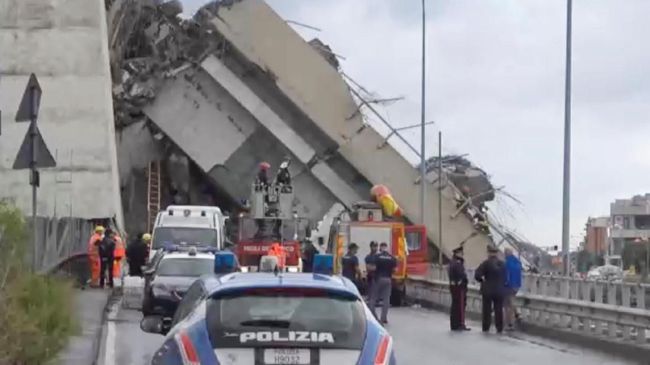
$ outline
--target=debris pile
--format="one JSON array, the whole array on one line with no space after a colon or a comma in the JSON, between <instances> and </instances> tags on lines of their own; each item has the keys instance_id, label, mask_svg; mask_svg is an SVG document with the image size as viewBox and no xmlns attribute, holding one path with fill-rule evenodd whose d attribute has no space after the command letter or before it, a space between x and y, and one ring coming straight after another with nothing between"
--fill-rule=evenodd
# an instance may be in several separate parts
<instances>
[{"instance_id":1,"label":"debris pile","mask_svg":"<svg viewBox=\"0 0 650 365\"><path fill-rule=\"evenodd\" d=\"M192 18L182 18L183 7L179 0L166 1L158 0L106 0L109 17L109 27L113 81L114 110L117 128L147 119L140 109L152 101L165 78L174 77L188 68L196 66L209 54L222 58L230 46L217 32L209 21L218 15L219 8L231 5L239 0L227 0L211 1L199 9ZM339 64L331 49L317 38L309 42L332 66L338 69Z\"/></svg>"},{"instance_id":2,"label":"debris pile","mask_svg":"<svg viewBox=\"0 0 650 365\"><path fill-rule=\"evenodd\" d=\"M495 189L491 182L488 174L484 171L471 163L468 159L463 156L456 155L442 156L442 167L444 176L450 180L466 197L472 197L472 203L478 206L495 199ZM433 182L437 174L439 159L438 157L432 157L426 161L426 169L429 180Z\"/></svg>"},{"instance_id":3,"label":"debris pile","mask_svg":"<svg viewBox=\"0 0 650 365\"><path fill-rule=\"evenodd\" d=\"M216 40L211 30L198 24L194 19L184 19L180 17L183 11L182 4L177 0L164 2L148 0L114 2L112 6L120 8L114 9L111 35L111 62L114 84L113 91L116 123L119 128L147 118L140 109L153 100L164 78L174 77L180 72L194 65L207 54L215 50L210 40Z\"/></svg>"}]
</instances>

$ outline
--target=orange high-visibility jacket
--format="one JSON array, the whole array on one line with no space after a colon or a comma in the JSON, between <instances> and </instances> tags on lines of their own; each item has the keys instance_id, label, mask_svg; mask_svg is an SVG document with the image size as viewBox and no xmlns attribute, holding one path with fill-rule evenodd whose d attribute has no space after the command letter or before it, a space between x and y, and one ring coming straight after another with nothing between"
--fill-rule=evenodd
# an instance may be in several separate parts
<instances>
[{"instance_id":1,"label":"orange high-visibility jacket","mask_svg":"<svg viewBox=\"0 0 650 365\"><path fill-rule=\"evenodd\" d=\"M114 254L115 260L119 260L123 259L126 255L125 246L123 241L120 236L116 234L115 237L115 244Z\"/></svg>"},{"instance_id":2,"label":"orange high-visibility jacket","mask_svg":"<svg viewBox=\"0 0 650 365\"><path fill-rule=\"evenodd\" d=\"M91 275L91 286L96 286L99 284L100 268L100 263L99 252L98 248L95 243L102 238L103 235L98 233L93 233L89 239L87 248L90 267Z\"/></svg>"},{"instance_id":3,"label":"orange high-visibility jacket","mask_svg":"<svg viewBox=\"0 0 650 365\"><path fill-rule=\"evenodd\" d=\"M96 257L100 254L98 252L98 248L95 244L97 240L101 240L103 235L98 233L93 233L89 239L88 244L88 253L89 257Z\"/></svg>"},{"instance_id":4,"label":"orange high-visibility jacket","mask_svg":"<svg viewBox=\"0 0 650 365\"><path fill-rule=\"evenodd\" d=\"M284 268L286 263L286 251L282 245L278 243L273 243L268 252L267 255L272 256L274 256L278 258L278 265L280 268Z\"/></svg>"}]
</instances>

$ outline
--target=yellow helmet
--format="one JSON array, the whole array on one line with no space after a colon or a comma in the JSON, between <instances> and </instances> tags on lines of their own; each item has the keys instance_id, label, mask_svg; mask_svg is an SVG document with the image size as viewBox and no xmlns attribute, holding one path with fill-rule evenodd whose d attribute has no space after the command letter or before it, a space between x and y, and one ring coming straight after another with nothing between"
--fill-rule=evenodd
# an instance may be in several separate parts
<instances>
[{"instance_id":1,"label":"yellow helmet","mask_svg":"<svg viewBox=\"0 0 650 365\"><path fill-rule=\"evenodd\" d=\"M103 233L105 230L103 226L99 225L95 227L95 232L98 233Z\"/></svg>"},{"instance_id":2,"label":"yellow helmet","mask_svg":"<svg viewBox=\"0 0 650 365\"><path fill-rule=\"evenodd\" d=\"M145 233L144 235L143 233L142 240L147 242L150 241L151 241L151 234L147 233Z\"/></svg>"}]
</instances>

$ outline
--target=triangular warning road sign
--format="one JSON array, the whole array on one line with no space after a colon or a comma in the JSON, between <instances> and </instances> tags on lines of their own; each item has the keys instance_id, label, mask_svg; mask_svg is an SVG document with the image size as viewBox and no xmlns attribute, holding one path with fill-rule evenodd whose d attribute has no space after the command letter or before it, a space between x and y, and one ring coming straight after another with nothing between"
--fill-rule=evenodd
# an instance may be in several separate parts
<instances>
[{"instance_id":1,"label":"triangular warning road sign","mask_svg":"<svg viewBox=\"0 0 650 365\"><path fill-rule=\"evenodd\" d=\"M32 120L32 113L35 119L36 115L37 116L40 106L42 91L35 74L32 73L30 77L24 93L15 118L16 122L26 122ZM35 104L34 105L34 110L32 110L31 100L33 94Z\"/></svg>"},{"instance_id":2,"label":"triangular warning road sign","mask_svg":"<svg viewBox=\"0 0 650 365\"><path fill-rule=\"evenodd\" d=\"M36 135L34 139L34 142L36 146L36 167L41 168L55 167L56 163L44 141L38 127L36 127ZM31 156L30 129L28 129L13 165L13 169L17 170L30 168Z\"/></svg>"}]
</instances>

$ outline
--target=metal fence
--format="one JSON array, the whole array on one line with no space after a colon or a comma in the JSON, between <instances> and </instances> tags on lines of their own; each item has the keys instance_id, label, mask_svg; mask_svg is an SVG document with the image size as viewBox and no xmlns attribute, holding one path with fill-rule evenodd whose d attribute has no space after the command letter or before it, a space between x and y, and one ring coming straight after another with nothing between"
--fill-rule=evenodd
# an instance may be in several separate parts
<instances>
[{"instance_id":1,"label":"metal fence","mask_svg":"<svg viewBox=\"0 0 650 365\"><path fill-rule=\"evenodd\" d=\"M519 313L524 323L529 323L572 333L596 337L609 341L620 342L650 351L650 345L648 341L648 334L650 330L650 310L637 308L633 308L581 300L533 294L524 292L517 295L517 304ZM407 285L407 297L412 300L424 302L445 307L449 307L451 303L448 281L439 279L420 277L422 278L410 278ZM481 313L482 301L478 286L470 283L467 299L467 312Z\"/></svg>"},{"instance_id":2,"label":"metal fence","mask_svg":"<svg viewBox=\"0 0 650 365\"><path fill-rule=\"evenodd\" d=\"M559 276L532 274L523 274L523 280L520 292L525 294L556 298L566 300L572 300L612 305L633 308L650 309L650 285L643 283L633 283L620 281L612 281L592 280ZM446 268L435 265L431 267L427 278L433 280L448 281ZM474 270L467 270L471 284L477 284L474 280Z\"/></svg>"},{"instance_id":3,"label":"metal fence","mask_svg":"<svg viewBox=\"0 0 650 365\"><path fill-rule=\"evenodd\" d=\"M86 252L87 248L86 246L93 229L92 223L84 219L64 217L65 218L53 218L37 217L37 245L34 251L30 251L30 263L32 254L36 254L36 271L46 271L56 266L62 261L74 255L81 253ZM31 220L28 220L26 224L31 225Z\"/></svg>"}]
</instances>

